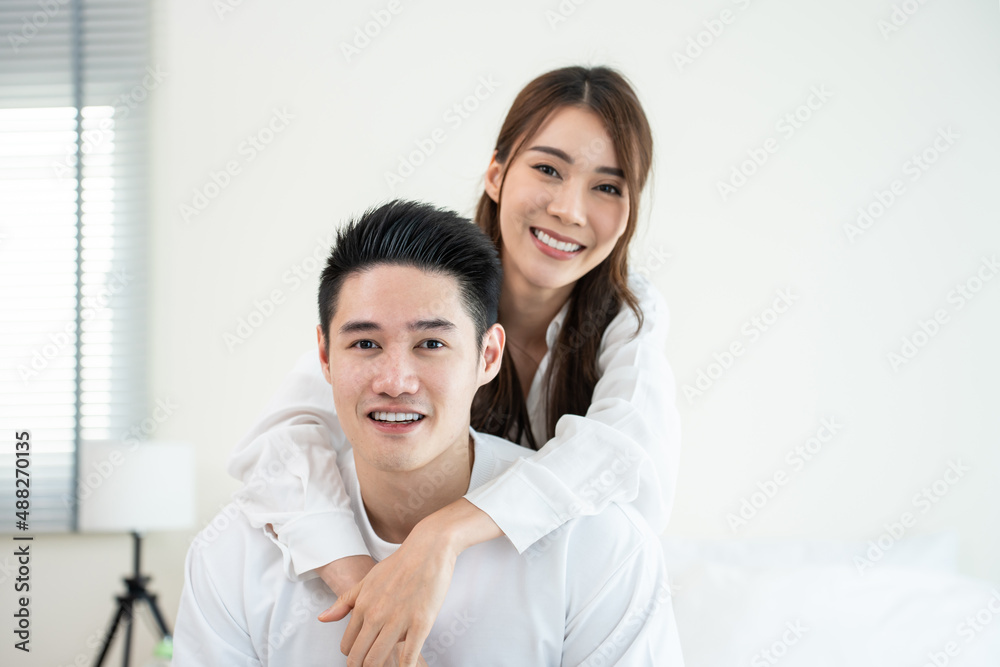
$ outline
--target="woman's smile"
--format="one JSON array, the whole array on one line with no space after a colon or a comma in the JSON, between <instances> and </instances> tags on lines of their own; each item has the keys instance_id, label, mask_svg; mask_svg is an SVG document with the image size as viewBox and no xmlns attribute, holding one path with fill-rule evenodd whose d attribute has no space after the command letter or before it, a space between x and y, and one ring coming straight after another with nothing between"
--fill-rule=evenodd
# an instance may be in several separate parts
<instances>
[{"instance_id":1,"label":"woman's smile","mask_svg":"<svg viewBox=\"0 0 1000 667\"><path fill-rule=\"evenodd\" d=\"M559 235L550 230L534 227L529 227L529 232L533 238L536 246L544 254L555 259L562 260L574 259L587 247L564 236Z\"/></svg>"}]
</instances>

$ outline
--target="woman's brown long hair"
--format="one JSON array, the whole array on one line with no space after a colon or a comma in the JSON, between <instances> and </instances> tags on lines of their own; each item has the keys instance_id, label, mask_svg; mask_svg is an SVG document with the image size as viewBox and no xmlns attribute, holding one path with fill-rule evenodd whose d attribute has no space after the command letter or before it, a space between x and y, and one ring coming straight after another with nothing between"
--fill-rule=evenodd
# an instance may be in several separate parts
<instances>
[{"instance_id":1,"label":"woman's brown long hair","mask_svg":"<svg viewBox=\"0 0 1000 667\"><path fill-rule=\"evenodd\" d=\"M636 227L641 194L652 164L652 137L648 121L633 88L620 73L605 67L586 68L577 66L550 71L533 80L519 93L507 115L496 142L496 159L505 172L524 146L555 111L566 106L588 109L600 118L612 140L627 185L629 208L626 226L609 257L578 280L570 296L567 315L553 349L543 389L547 392L546 441L554 436L557 420L564 414L585 415L591 403L594 389L599 378L598 355L603 334L624 303L633 311L641 328L643 317L638 301L627 285L628 246ZM498 377L478 390L472 406L472 428L520 442L525 437L530 447L537 450L545 442L535 442L526 403L510 353L506 348ZM501 250L500 207L484 191L477 206L476 222ZM498 198L502 202L503 177Z\"/></svg>"}]
</instances>

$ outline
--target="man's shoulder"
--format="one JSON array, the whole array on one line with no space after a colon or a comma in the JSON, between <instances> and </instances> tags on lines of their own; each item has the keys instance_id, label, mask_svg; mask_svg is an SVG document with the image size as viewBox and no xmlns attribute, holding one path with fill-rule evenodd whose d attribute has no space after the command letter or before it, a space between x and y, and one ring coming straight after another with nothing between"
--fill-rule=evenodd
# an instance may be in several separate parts
<instances>
[{"instance_id":1,"label":"man's shoulder","mask_svg":"<svg viewBox=\"0 0 1000 667\"><path fill-rule=\"evenodd\" d=\"M657 571L665 567L659 539L639 512L630 506L611 503L601 513L571 519L555 530L541 538L524 551L524 558L530 561L554 557L564 559L575 588L589 590L595 586L599 588L606 582L624 570L643 571Z\"/></svg>"},{"instance_id":2,"label":"man's shoulder","mask_svg":"<svg viewBox=\"0 0 1000 667\"><path fill-rule=\"evenodd\" d=\"M238 590L246 576L255 576L247 570L262 572L272 565L281 562L281 552L270 541L263 530L253 527L235 503L229 503L195 536L188 553L189 566L201 567L217 577L220 588L228 588L227 583Z\"/></svg>"}]
</instances>

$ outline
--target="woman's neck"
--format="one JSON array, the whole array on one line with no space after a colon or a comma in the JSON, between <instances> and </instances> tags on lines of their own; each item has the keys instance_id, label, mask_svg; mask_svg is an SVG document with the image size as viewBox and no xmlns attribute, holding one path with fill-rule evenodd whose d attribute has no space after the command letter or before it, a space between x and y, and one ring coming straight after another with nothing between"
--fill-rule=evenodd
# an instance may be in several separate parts
<instances>
[{"instance_id":1,"label":"woman's neck","mask_svg":"<svg viewBox=\"0 0 1000 667\"><path fill-rule=\"evenodd\" d=\"M569 298L574 285L571 284L557 288L541 288L531 284L513 267L504 262L504 276L499 305L499 319L506 332L507 337L523 348L546 346L546 333L549 325Z\"/></svg>"}]
</instances>

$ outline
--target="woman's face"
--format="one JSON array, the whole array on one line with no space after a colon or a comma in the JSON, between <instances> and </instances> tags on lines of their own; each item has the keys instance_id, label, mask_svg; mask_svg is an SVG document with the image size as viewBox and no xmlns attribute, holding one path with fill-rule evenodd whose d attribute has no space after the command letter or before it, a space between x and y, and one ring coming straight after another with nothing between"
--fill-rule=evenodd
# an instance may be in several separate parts
<instances>
[{"instance_id":1,"label":"woman's face","mask_svg":"<svg viewBox=\"0 0 1000 667\"><path fill-rule=\"evenodd\" d=\"M599 117L590 110L576 107L564 107L554 112L514 159L504 174L502 165L492 160L486 174L486 192L494 201L498 201L501 178L504 187L500 204L501 252L505 277L512 273L537 288L557 289L571 285L609 256L625 229L629 211L629 199L624 176L611 139Z\"/></svg>"}]
</instances>

